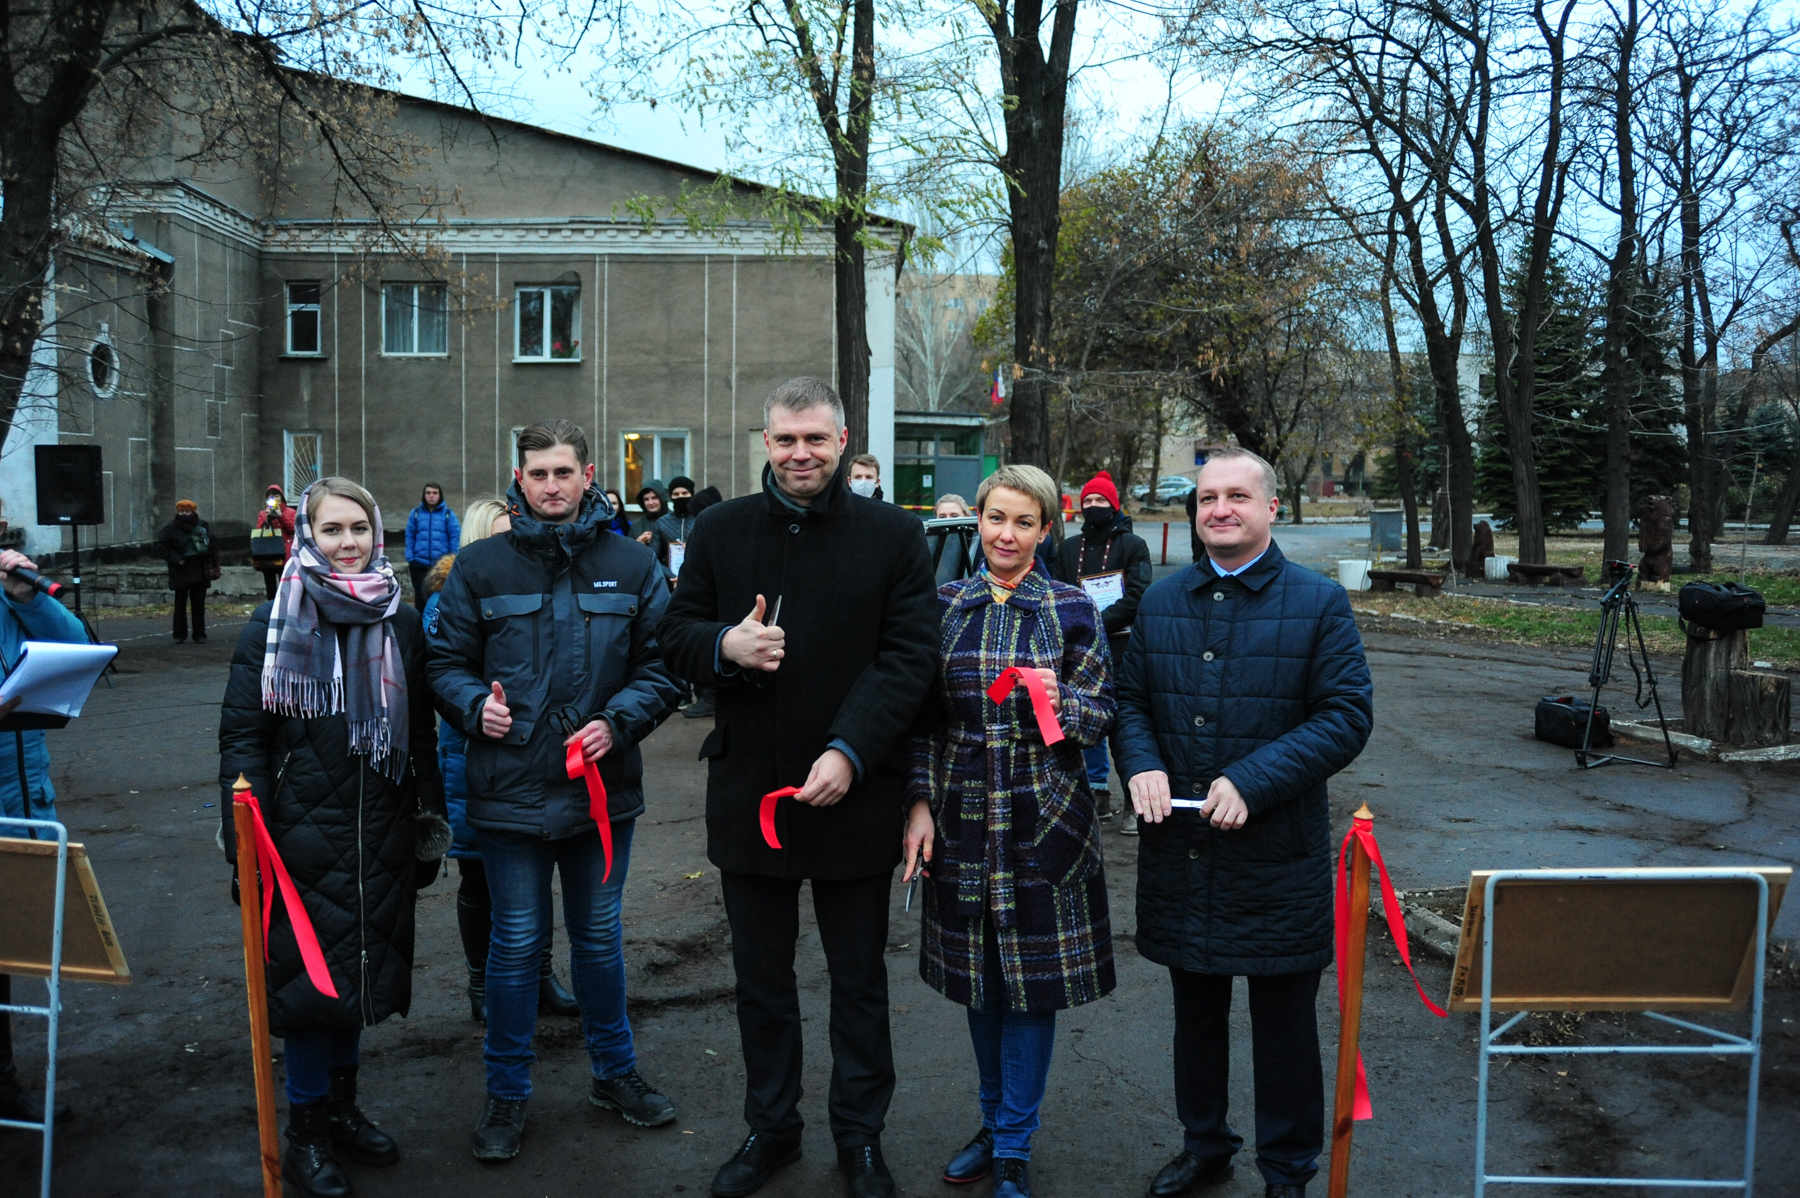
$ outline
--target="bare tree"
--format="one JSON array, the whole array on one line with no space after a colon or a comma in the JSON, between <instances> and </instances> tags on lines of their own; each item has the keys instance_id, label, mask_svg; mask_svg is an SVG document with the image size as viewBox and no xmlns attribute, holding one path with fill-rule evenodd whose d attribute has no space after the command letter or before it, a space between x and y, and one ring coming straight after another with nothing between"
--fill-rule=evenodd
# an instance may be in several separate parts
<instances>
[{"instance_id":1,"label":"bare tree","mask_svg":"<svg viewBox=\"0 0 1800 1198\"><path fill-rule=\"evenodd\" d=\"M958 400L985 391L988 375L971 333L986 298L972 276L913 272L901 279L896 316L896 342L898 397L914 410L937 411L955 407Z\"/></svg>"}]
</instances>

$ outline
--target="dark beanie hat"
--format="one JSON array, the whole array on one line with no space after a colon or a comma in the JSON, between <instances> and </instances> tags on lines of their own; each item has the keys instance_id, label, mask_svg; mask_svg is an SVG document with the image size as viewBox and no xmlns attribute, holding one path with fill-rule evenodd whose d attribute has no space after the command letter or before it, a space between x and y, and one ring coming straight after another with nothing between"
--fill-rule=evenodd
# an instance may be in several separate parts
<instances>
[{"instance_id":1,"label":"dark beanie hat","mask_svg":"<svg viewBox=\"0 0 1800 1198\"><path fill-rule=\"evenodd\" d=\"M669 479L668 489L672 491L674 488L680 487L689 491L690 495L696 490L695 485L693 480L686 476L676 476Z\"/></svg>"},{"instance_id":2,"label":"dark beanie hat","mask_svg":"<svg viewBox=\"0 0 1800 1198\"><path fill-rule=\"evenodd\" d=\"M1120 507L1118 492L1109 472L1102 469L1081 488L1080 499L1084 500L1089 494L1096 494L1106 499L1115 510Z\"/></svg>"}]
</instances>

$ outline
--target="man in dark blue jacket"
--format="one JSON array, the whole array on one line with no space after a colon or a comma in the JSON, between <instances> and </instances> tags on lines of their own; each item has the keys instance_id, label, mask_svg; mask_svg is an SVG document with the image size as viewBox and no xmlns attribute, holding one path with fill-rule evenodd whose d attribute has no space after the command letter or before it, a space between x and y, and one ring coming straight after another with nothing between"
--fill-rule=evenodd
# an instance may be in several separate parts
<instances>
[{"instance_id":1,"label":"man in dark blue jacket","mask_svg":"<svg viewBox=\"0 0 1800 1198\"><path fill-rule=\"evenodd\" d=\"M1139 861L1137 946L1147 959L1170 968L1175 1004L1174 1067L1177 1114L1184 1128L1184 1149L1152 1179L1152 1198L1190 1193L1224 1178L1241 1140L1227 1124L1228 1006L1234 975L1246 975L1252 1021L1257 1163L1270 1198L1297 1198L1316 1171L1324 1133L1323 1080L1314 1007L1322 969L1332 958L1331 834L1326 779L1356 758L1371 732L1371 685L1362 645L1343 589L1324 576L1286 561L1269 532L1278 506L1273 468L1247 449L1225 449L1211 454L1196 487L1196 529L1206 554L1192 566L1151 586L1140 604L1118 677L1117 766L1143 825Z\"/></svg>"},{"instance_id":2,"label":"man in dark blue jacket","mask_svg":"<svg viewBox=\"0 0 1800 1198\"><path fill-rule=\"evenodd\" d=\"M583 431L567 420L552 420L520 432L509 532L464 547L442 589L428 666L433 689L468 737L466 815L482 850L492 899L492 939L487 963L486 1104L474 1135L473 1154L482 1161L507 1161L518 1154L530 1091L540 951L549 932L551 870L560 870L574 980L593 1077L590 1101L642 1127L667 1124L676 1118L674 1106L638 1072L626 1007L620 907L635 819L644 809L640 744L672 710L680 689L665 669L655 633L669 599L661 569L646 547L604 529L610 509L596 485Z\"/></svg>"}]
</instances>

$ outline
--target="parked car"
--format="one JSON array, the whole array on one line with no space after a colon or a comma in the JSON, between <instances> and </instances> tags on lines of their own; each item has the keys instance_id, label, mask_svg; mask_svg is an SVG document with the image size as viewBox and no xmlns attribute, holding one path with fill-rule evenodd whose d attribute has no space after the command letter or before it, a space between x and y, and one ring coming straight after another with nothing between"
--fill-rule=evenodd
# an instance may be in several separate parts
<instances>
[{"instance_id":1,"label":"parked car","mask_svg":"<svg viewBox=\"0 0 1800 1198\"><path fill-rule=\"evenodd\" d=\"M1156 485L1154 495L1156 503L1167 504L1183 501L1189 493L1195 489L1195 480L1181 475L1167 475L1160 478Z\"/></svg>"}]
</instances>

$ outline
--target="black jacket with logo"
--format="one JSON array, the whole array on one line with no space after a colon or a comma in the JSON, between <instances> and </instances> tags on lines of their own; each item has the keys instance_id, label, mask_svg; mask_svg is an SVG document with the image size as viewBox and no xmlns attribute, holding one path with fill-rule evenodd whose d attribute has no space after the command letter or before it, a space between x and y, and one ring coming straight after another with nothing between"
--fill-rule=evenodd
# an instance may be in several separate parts
<instances>
[{"instance_id":1,"label":"black jacket with logo","mask_svg":"<svg viewBox=\"0 0 1800 1198\"><path fill-rule=\"evenodd\" d=\"M468 822L476 829L563 839L592 829L584 781L567 778L563 743L569 732L595 718L604 718L613 730L614 747L598 762L612 820L635 818L644 808L640 744L674 708L681 690L664 665L655 632L669 600L662 570L645 546L610 533L603 523L611 511L599 490L589 488L575 521L551 526L530 515L516 484L510 491L511 531L463 547L440 593L436 628L428 639L429 675L442 707L467 735ZM495 680L501 684L513 723L503 740L492 740L481 732L481 710Z\"/></svg>"}]
</instances>

